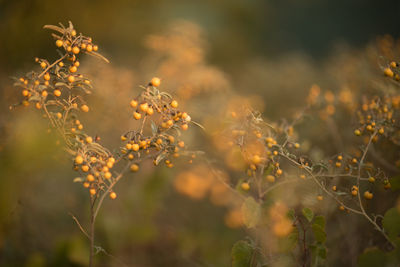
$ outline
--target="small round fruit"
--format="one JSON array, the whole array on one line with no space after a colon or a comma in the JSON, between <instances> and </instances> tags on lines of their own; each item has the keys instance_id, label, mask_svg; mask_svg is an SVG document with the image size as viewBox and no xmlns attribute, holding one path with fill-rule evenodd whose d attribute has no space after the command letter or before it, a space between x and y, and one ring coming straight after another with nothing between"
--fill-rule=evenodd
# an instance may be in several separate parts
<instances>
[{"instance_id":1,"label":"small round fruit","mask_svg":"<svg viewBox=\"0 0 400 267\"><path fill-rule=\"evenodd\" d=\"M93 138L89 136L87 137L85 138L87 139L85 139L88 144L89 142L89 144L93 142Z\"/></svg>"},{"instance_id":2,"label":"small round fruit","mask_svg":"<svg viewBox=\"0 0 400 267\"><path fill-rule=\"evenodd\" d=\"M71 73L75 73L77 71L77 67L75 66L71 66L69 69L69 70Z\"/></svg>"},{"instance_id":3,"label":"small round fruit","mask_svg":"<svg viewBox=\"0 0 400 267\"><path fill-rule=\"evenodd\" d=\"M89 190L90 194L91 195L95 195L96 193L96 189L92 188Z\"/></svg>"},{"instance_id":4,"label":"small round fruit","mask_svg":"<svg viewBox=\"0 0 400 267\"><path fill-rule=\"evenodd\" d=\"M75 163L79 165L83 163L84 160L82 156L81 155L77 155L75 159Z\"/></svg>"},{"instance_id":5,"label":"small round fruit","mask_svg":"<svg viewBox=\"0 0 400 267\"><path fill-rule=\"evenodd\" d=\"M266 178L266 180L270 183L274 183L275 181L275 176L271 175L267 175Z\"/></svg>"},{"instance_id":6,"label":"small round fruit","mask_svg":"<svg viewBox=\"0 0 400 267\"><path fill-rule=\"evenodd\" d=\"M111 172L108 171L104 173L104 176L106 179L110 179L112 176Z\"/></svg>"},{"instance_id":7,"label":"small round fruit","mask_svg":"<svg viewBox=\"0 0 400 267\"><path fill-rule=\"evenodd\" d=\"M178 102L175 100L174 100L170 103L171 107L176 108L178 107Z\"/></svg>"},{"instance_id":8,"label":"small round fruit","mask_svg":"<svg viewBox=\"0 0 400 267\"><path fill-rule=\"evenodd\" d=\"M75 81L75 77L71 75L69 77L68 75L68 80L71 84L72 83Z\"/></svg>"},{"instance_id":9,"label":"small round fruit","mask_svg":"<svg viewBox=\"0 0 400 267\"><path fill-rule=\"evenodd\" d=\"M323 196L322 195L318 195L317 198L317 200L322 201L323 200Z\"/></svg>"},{"instance_id":10,"label":"small round fruit","mask_svg":"<svg viewBox=\"0 0 400 267\"><path fill-rule=\"evenodd\" d=\"M140 120L141 118L141 114L137 112L134 112L133 115L136 120Z\"/></svg>"},{"instance_id":11,"label":"small round fruit","mask_svg":"<svg viewBox=\"0 0 400 267\"><path fill-rule=\"evenodd\" d=\"M251 188L250 187L249 183L245 182L241 184L241 188L246 191L247 191Z\"/></svg>"},{"instance_id":12,"label":"small round fruit","mask_svg":"<svg viewBox=\"0 0 400 267\"><path fill-rule=\"evenodd\" d=\"M90 44L89 43L86 47L86 51L91 52L93 50L93 46Z\"/></svg>"},{"instance_id":13,"label":"small round fruit","mask_svg":"<svg viewBox=\"0 0 400 267\"><path fill-rule=\"evenodd\" d=\"M368 191L365 191L364 194L364 198L368 200L371 200L373 198L373 194Z\"/></svg>"},{"instance_id":14,"label":"small round fruit","mask_svg":"<svg viewBox=\"0 0 400 267\"><path fill-rule=\"evenodd\" d=\"M368 180L370 183L374 183L375 182L375 178L373 177L369 177Z\"/></svg>"},{"instance_id":15,"label":"small round fruit","mask_svg":"<svg viewBox=\"0 0 400 267\"><path fill-rule=\"evenodd\" d=\"M78 54L80 51L79 47L75 46L72 48L72 52L75 54Z\"/></svg>"},{"instance_id":16,"label":"small round fruit","mask_svg":"<svg viewBox=\"0 0 400 267\"><path fill-rule=\"evenodd\" d=\"M394 75L393 71L389 68L385 68L384 71L384 75L388 77L391 77L391 79Z\"/></svg>"},{"instance_id":17,"label":"small round fruit","mask_svg":"<svg viewBox=\"0 0 400 267\"><path fill-rule=\"evenodd\" d=\"M58 39L55 44L56 44L57 47L62 47L64 43L62 40Z\"/></svg>"},{"instance_id":18,"label":"small round fruit","mask_svg":"<svg viewBox=\"0 0 400 267\"><path fill-rule=\"evenodd\" d=\"M133 164L130 166L130 170L133 172L137 172L139 170L139 166L137 164Z\"/></svg>"},{"instance_id":19,"label":"small round fruit","mask_svg":"<svg viewBox=\"0 0 400 267\"><path fill-rule=\"evenodd\" d=\"M116 200L117 194L115 192L111 192L109 196L110 196L110 198L114 200L115 198Z\"/></svg>"},{"instance_id":20,"label":"small round fruit","mask_svg":"<svg viewBox=\"0 0 400 267\"><path fill-rule=\"evenodd\" d=\"M361 135L361 131L358 129L357 128L354 132L354 133L356 136L360 136Z\"/></svg>"},{"instance_id":21,"label":"small round fruit","mask_svg":"<svg viewBox=\"0 0 400 267\"><path fill-rule=\"evenodd\" d=\"M161 80L157 77L153 77L150 82L151 85L155 87L156 87L160 86Z\"/></svg>"},{"instance_id":22,"label":"small round fruit","mask_svg":"<svg viewBox=\"0 0 400 267\"><path fill-rule=\"evenodd\" d=\"M43 69L47 67L47 64L45 62L41 62L40 65L42 69L43 67Z\"/></svg>"},{"instance_id":23,"label":"small round fruit","mask_svg":"<svg viewBox=\"0 0 400 267\"><path fill-rule=\"evenodd\" d=\"M89 107L86 105L82 105L80 109L81 109L82 112L88 112L89 111Z\"/></svg>"},{"instance_id":24,"label":"small round fruit","mask_svg":"<svg viewBox=\"0 0 400 267\"><path fill-rule=\"evenodd\" d=\"M138 104L139 103L135 100L131 100L130 105L131 107L136 108Z\"/></svg>"}]
</instances>

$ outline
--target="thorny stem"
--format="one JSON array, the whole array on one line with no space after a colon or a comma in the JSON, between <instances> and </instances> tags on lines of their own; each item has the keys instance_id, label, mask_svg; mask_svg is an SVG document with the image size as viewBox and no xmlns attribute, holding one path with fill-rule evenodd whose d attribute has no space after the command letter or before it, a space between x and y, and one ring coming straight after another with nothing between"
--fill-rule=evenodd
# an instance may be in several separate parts
<instances>
[{"instance_id":1,"label":"thorny stem","mask_svg":"<svg viewBox=\"0 0 400 267\"><path fill-rule=\"evenodd\" d=\"M395 245L389 238L386 234L383 228L378 225L366 212L362 204L361 195L358 189L358 195L360 210L353 209L346 205L324 186L317 178L312 172L311 168L308 167L301 164L289 157L284 153L280 152L280 155L285 158L293 164L305 170L319 187L328 195L334 199L337 203L341 205L346 209L356 214L364 216L370 223L374 225L375 229L379 231L392 246L396 247ZM361 177L361 169L369 148L371 143L377 132L375 131L371 136L368 143L365 148L362 156L359 162L359 165L357 179L357 187L359 188Z\"/></svg>"},{"instance_id":2,"label":"thorny stem","mask_svg":"<svg viewBox=\"0 0 400 267\"><path fill-rule=\"evenodd\" d=\"M50 65L44 70L43 71L43 72L38 75L38 79L39 78L44 75L47 71L60 62L66 58L67 54L64 55L64 56L54 62Z\"/></svg>"},{"instance_id":3,"label":"thorny stem","mask_svg":"<svg viewBox=\"0 0 400 267\"><path fill-rule=\"evenodd\" d=\"M357 193L359 204L362 214L369 222L375 226L376 230L378 230L393 247L397 247L396 246L389 238L386 234L383 228L378 225L375 220L371 219L371 218L366 212L364 206L363 206L361 197L360 190L358 190ZM365 148L363 152L363 154L359 162L358 173L357 184L357 188L361 188L360 187L361 169L367 154L370 146L374 137L377 135L377 131L375 130L373 134L371 135Z\"/></svg>"}]
</instances>

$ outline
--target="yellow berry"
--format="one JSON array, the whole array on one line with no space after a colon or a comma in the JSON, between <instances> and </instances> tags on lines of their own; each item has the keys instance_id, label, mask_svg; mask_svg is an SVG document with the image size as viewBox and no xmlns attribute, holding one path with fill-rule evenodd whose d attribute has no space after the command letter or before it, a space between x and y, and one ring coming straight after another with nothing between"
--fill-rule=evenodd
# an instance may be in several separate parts
<instances>
[{"instance_id":1,"label":"yellow berry","mask_svg":"<svg viewBox=\"0 0 400 267\"><path fill-rule=\"evenodd\" d=\"M89 142L89 144L93 142L93 138L89 136L87 137L85 138L87 139L85 139L88 144Z\"/></svg>"},{"instance_id":2,"label":"yellow berry","mask_svg":"<svg viewBox=\"0 0 400 267\"><path fill-rule=\"evenodd\" d=\"M111 192L109 195L111 199L114 199L112 200L116 199L117 195L115 192Z\"/></svg>"},{"instance_id":3,"label":"yellow berry","mask_svg":"<svg viewBox=\"0 0 400 267\"><path fill-rule=\"evenodd\" d=\"M322 195L318 195L317 198L317 200L322 201L323 200L323 196Z\"/></svg>"},{"instance_id":4,"label":"yellow berry","mask_svg":"<svg viewBox=\"0 0 400 267\"><path fill-rule=\"evenodd\" d=\"M89 190L89 191L91 195L95 195L96 193L96 189L92 188Z\"/></svg>"},{"instance_id":5,"label":"yellow berry","mask_svg":"<svg viewBox=\"0 0 400 267\"><path fill-rule=\"evenodd\" d=\"M81 168L83 172L88 172L89 170L89 166L87 165L83 165Z\"/></svg>"},{"instance_id":6,"label":"yellow berry","mask_svg":"<svg viewBox=\"0 0 400 267\"><path fill-rule=\"evenodd\" d=\"M361 135L361 131L358 129L357 128L354 132L354 133L356 136L360 136Z\"/></svg>"},{"instance_id":7,"label":"yellow berry","mask_svg":"<svg viewBox=\"0 0 400 267\"><path fill-rule=\"evenodd\" d=\"M369 177L368 180L370 183L374 183L375 182L375 178L373 177Z\"/></svg>"},{"instance_id":8,"label":"yellow berry","mask_svg":"<svg viewBox=\"0 0 400 267\"><path fill-rule=\"evenodd\" d=\"M47 64L45 62L41 62L40 65L42 69L43 67L43 69L47 67Z\"/></svg>"}]
</instances>

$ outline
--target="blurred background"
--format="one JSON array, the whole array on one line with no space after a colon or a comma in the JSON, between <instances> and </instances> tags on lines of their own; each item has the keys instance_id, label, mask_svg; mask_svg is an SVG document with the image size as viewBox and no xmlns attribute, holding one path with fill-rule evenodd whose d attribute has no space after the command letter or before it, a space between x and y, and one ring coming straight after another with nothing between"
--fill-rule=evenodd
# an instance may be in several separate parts
<instances>
[{"instance_id":1,"label":"blurred background","mask_svg":"<svg viewBox=\"0 0 400 267\"><path fill-rule=\"evenodd\" d=\"M399 1L324 0L248 1L228 0L178 1L134 1L124 0L104 1L0 0L0 257L0 266L85 266L88 252L87 241L73 221L71 215L77 216L84 226L88 221L88 199L85 189L71 181L76 175L71 168L71 159L57 143L57 136L47 132L48 124L38 113L22 108L10 110L9 106L19 101L20 93L12 84L11 76L19 77L36 66L34 57L54 60L57 56L53 39L43 25L73 22L77 31L91 37L111 63L107 64L91 58L82 58L80 71L93 79L94 93L87 98L93 110L82 117L87 133L100 136L105 147L118 148L120 135L133 127L128 103L154 75L162 79L161 89L174 94L193 119L203 124L207 130L189 129L187 140L193 150L206 150L221 166L227 176L237 175L237 164L228 161L216 147L214 134L220 130L219 119L236 106L247 103L259 110L270 120L293 119L306 104L310 88L316 84L324 91L350 92L354 95L384 87L394 87L381 77L382 59L399 60L398 25ZM153 168L150 162L146 163L138 174L125 177L117 187L118 197L115 201L106 201L97 224L97 243L116 258L98 254L97 266L144 266L229 266L232 244L247 235L241 227L240 217L234 204L226 204L227 192L215 183L206 166L200 160L189 167L183 162L174 169ZM336 207L330 201L317 204L306 199L297 202L316 205L316 210L328 216L328 245L336 244L348 234L357 236L356 240L343 240L328 257L330 265L354 266L360 254L374 234L372 228L352 215L342 218L335 213ZM314 142L304 149L318 158L354 149L337 145L329 134L320 134L335 127L321 116L297 131ZM346 112L338 114L336 130L348 126L349 132L339 134L346 140L352 140L351 122ZM393 204L394 193L378 206L378 212L383 212ZM307 190L299 193L312 194Z\"/></svg>"}]
</instances>

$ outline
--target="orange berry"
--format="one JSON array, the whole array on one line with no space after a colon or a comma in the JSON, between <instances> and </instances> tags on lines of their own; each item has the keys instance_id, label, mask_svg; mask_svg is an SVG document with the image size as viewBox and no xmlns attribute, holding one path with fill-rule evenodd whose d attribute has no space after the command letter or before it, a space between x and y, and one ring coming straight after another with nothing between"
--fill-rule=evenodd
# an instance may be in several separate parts
<instances>
[{"instance_id":1,"label":"orange berry","mask_svg":"<svg viewBox=\"0 0 400 267\"><path fill-rule=\"evenodd\" d=\"M104 173L104 176L106 179L110 179L112 176L111 172L108 171Z\"/></svg>"},{"instance_id":2,"label":"orange berry","mask_svg":"<svg viewBox=\"0 0 400 267\"><path fill-rule=\"evenodd\" d=\"M88 112L89 111L89 107L86 105L82 105L80 108L82 112Z\"/></svg>"},{"instance_id":3,"label":"orange berry","mask_svg":"<svg viewBox=\"0 0 400 267\"><path fill-rule=\"evenodd\" d=\"M82 156L81 155L77 155L75 159L75 163L79 165L83 163L84 160Z\"/></svg>"},{"instance_id":4,"label":"orange berry","mask_svg":"<svg viewBox=\"0 0 400 267\"><path fill-rule=\"evenodd\" d=\"M56 44L57 47L59 47L63 46L64 42L62 40L58 39L55 44Z\"/></svg>"},{"instance_id":5,"label":"orange berry","mask_svg":"<svg viewBox=\"0 0 400 267\"><path fill-rule=\"evenodd\" d=\"M186 124L182 124L181 127L181 129L185 131L188 129L188 124L184 123Z\"/></svg>"},{"instance_id":6,"label":"orange berry","mask_svg":"<svg viewBox=\"0 0 400 267\"><path fill-rule=\"evenodd\" d=\"M322 201L323 200L323 196L322 195L318 195L317 198L317 200Z\"/></svg>"},{"instance_id":7,"label":"orange berry","mask_svg":"<svg viewBox=\"0 0 400 267\"><path fill-rule=\"evenodd\" d=\"M274 183L275 181L275 176L271 175L267 175L266 178L266 180L270 183Z\"/></svg>"},{"instance_id":8,"label":"orange berry","mask_svg":"<svg viewBox=\"0 0 400 267\"><path fill-rule=\"evenodd\" d=\"M92 188L89 190L89 191L91 195L95 195L96 193L96 189Z\"/></svg>"},{"instance_id":9,"label":"orange berry","mask_svg":"<svg viewBox=\"0 0 400 267\"><path fill-rule=\"evenodd\" d=\"M78 54L80 51L79 47L75 46L72 48L72 52L75 54Z\"/></svg>"},{"instance_id":10,"label":"orange berry","mask_svg":"<svg viewBox=\"0 0 400 267\"><path fill-rule=\"evenodd\" d=\"M175 100L174 100L170 103L171 107L176 108L178 107L178 102Z\"/></svg>"},{"instance_id":11,"label":"orange berry","mask_svg":"<svg viewBox=\"0 0 400 267\"><path fill-rule=\"evenodd\" d=\"M117 195L115 192L111 192L109 195L111 199L114 199L112 200L116 199Z\"/></svg>"},{"instance_id":12,"label":"orange berry","mask_svg":"<svg viewBox=\"0 0 400 267\"><path fill-rule=\"evenodd\" d=\"M75 66L71 66L69 69L69 70L71 73L75 73L77 71L77 67Z\"/></svg>"},{"instance_id":13,"label":"orange berry","mask_svg":"<svg viewBox=\"0 0 400 267\"><path fill-rule=\"evenodd\" d=\"M43 78L45 79L43 80L49 81L50 79L50 75L51 74L47 73L45 74L44 74Z\"/></svg>"},{"instance_id":14,"label":"orange berry","mask_svg":"<svg viewBox=\"0 0 400 267\"><path fill-rule=\"evenodd\" d=\"M137 112L134 112L133 115L136 120L140 120L141 118L141 114Z\"/></svg>"},{"instance_id":15,"label":"orange berry","mask_svg":"<svg viewBox=\"0 0 400 267\"><path fill-rule=\"evenodd\" d=\"M42 98L43 97L47 97L48 93L46 90L43 90L41 93Z\"/></svg>"},{"instance_id":16,"label":"orange berry","mask_svg":"<svg viewBox=\"0 0 400 267\"><path fill-rule=\"evenodd\" d=\"M53 91L53 94L57 97L61 96L61 91L58 89L57 89Z\"/></svg>"},{"instance_id":17,"label":"orange berry","mask_svg":"<svg viewBox=\"0 0 400 267\"><path fill-rule=\"evenodd\" d=\"M385 68L384 71L384 75L388 77L391 77L391 79L394 75L393 71L389 68Z\"/></svg>"},{"instance_id":18,"label":"orange berry","mask_svg":"<svg viewBox=\"0 0 400 267\"><path fill-rule=\"evenodd\" d=\"M250 187L249 183L245 182L241 184L241 188L246 191L247 191L251 188Z\"/></svg>"},{"instance_id":19,"label":"orange berry","mask_svg":"<svg viewBox=\"0 0 400 267\"><path fill-rule=\"evenodd\" d=\"M143 103L140 105L140 109L144 112L146 112L148 108L149 107L147 103Z\"/></svg>"},{"instance_id":20,"label":"orange berry","mask_svg":"<svg viewBox=\"0 0 400 267\"><path fill-rule=\"evenodd\" d=\"M75 81L75 77L71 75L69 77L68 75L68 80L71 84L72 83Z\"/></svg>"},{"instance_id":21,"label":"orange berry","mask_svg":"<svg viewBox=\"0 0 400 267\"><path fill-rule=\"evenodd\" d=\"M91 182L95 181L95 179L93 175L92 174L88 174L87 177L87 181Z\"/></svg>"},{"instance_id":22,"label":"orange berry","mask_svg":"<svg viewBox=\"0 0 400 267\"><path fill-rule=\"evenodd\" d=\"M134 108L136 108L138 104L139 103L135 100L133 100L130 102L130 106Z\"/></svg>"},{"instance_id":23,"label":"orange berry","mask_svg":"<svg viewBox=\"0 0 400 267\"><path fill-rule=\"evenodd\" d=\"M43 69L47 67L47 64L45 62L41 62L40 65L42 69L43 67Z\"/></svg>"},{"instance_id":24,"label":"orange berry","mask_svg":"<svg viewBox=\"0 0 400 267\"><path fill-rule=\"evenodd\" d=\"M83 172L88 172L89 170L89 166L87 165L83 165L81 168Z\"/></svg>"},{"instance_id":25,"label":"orange berry","mask_svg":"<svg viewBox=\"0 0 400 267\"><path fill-rule=\"evenodd\" d=\"M93 51L98 51L98 46L96 45L93 46Z\"/></svg>"},{"instance_id":26,"label":"orange berry","mask_svg":"<svg viewBox=\"0 0 400 267\"><path fill-rule=\"evenodd\" d=\"M91 52L93 50L93 46L90 44L88 44L86 48L86 51Z\"/></svg>"},{"instance_id":27,"label":"orange berry","mask_svg":"<svg viewBox=\"0 0 400 267\"><path fill-rule=\"evenodd\" d=\"M137 172L139 170L139 166L137 164L133 164L130 166L130 170L133 172Z\"/></svg>"},{"instance_id":28,"label":"orange berry","mask_svg":"<svg viewBox=\"0 0 400 267\"><path fill-rule=\"evenodd\" d=\"M88 182L84 182L83 185L85 188L89 188L90 187L90 183Z\"/></svg>"},{"instance_id":29,"label":"orange berry","mask_svg":"<svg viewBox=\"0 0 400 267\"><path fill-rule=\"evenodd\" d=\"M85 138L87 139L85 139L88 144L89 142L89 144L93 142L93 138L89 136L87 137Z\"/></svg>"},{"instance_id":30,"label":"orange berry","mask_svg":"<svg viewBox=\"0 0 400 267\"><path fill-rule=\"evenodd\" d=\"M29 91L27 90L23 90L22 93L23 96L28 96L29 95Z\"/></svg>"},{"instance_id":31,"label":"orange berry","mask_svg":"<svg viewBox=\"0 0 400 267\"><path fill-rule=\"evenodd\" d=\"M160 86L161 80L157 77L153 77L151 80L150 84L155 87L156 87Z\"/></svg>"},{"instance_id":32,"label":"orange berry","mask_svg":"<svg viewBox=\"0 0 400 267\"><path fill-rule=\"evenodd\" d=\"M139 145L135 143L131 145L133 146L130 148L134 151L138 151L140 147L139 146Z\"/></svg>"},{"instance_id":33,"label":"orange berry","mask_svg":"<svg viewBox=\"0 0 400 267\"><path fill-rule=\"evenodd\" d=\"M150 116L154 114L154 111L152 107L148 107L147 112L148 116L149 114Z\"/></svg>"}]
</instances>

